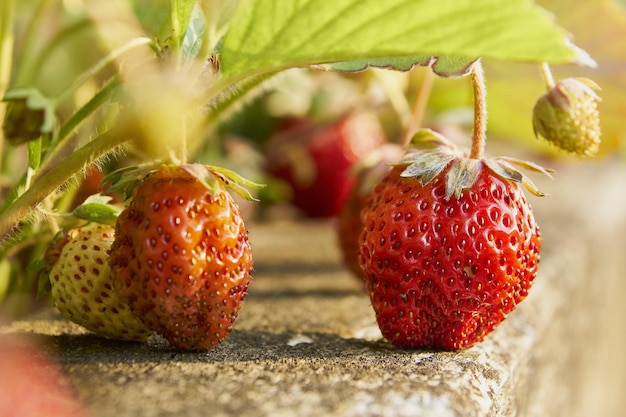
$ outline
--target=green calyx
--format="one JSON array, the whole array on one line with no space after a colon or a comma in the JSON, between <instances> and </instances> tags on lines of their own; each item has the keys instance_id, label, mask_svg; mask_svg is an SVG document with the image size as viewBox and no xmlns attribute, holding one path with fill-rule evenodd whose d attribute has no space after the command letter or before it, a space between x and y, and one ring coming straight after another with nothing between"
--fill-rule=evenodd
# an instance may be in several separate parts
<instances>
[{"instance_id":1,"label":"green calyx","mask_svg":"<svg viewBox=\"0 0 626 417\"><path fill-rule=\"evenodd\" d=\"M406 166L400 175L404 177L418 179L422 185L426 185L445 171L445 198L447 202L452 196L459 199L464 191L472 187L485 167L504 180L520 184L533 194L537 196L545 196L528 177L517 168L521 168L550 176L554 172L531 162L508 157L495 157L476 159L468 157L461 152L442 135L429 129L422 129L415 135L406 155L397 165Z\"/></svg>"},{"instance_id":2,"label":"green calyx","mask_svg":"<svg viewBox=\"0 0 626 417\"><path fill-rule=\"evenodd\" d=\"M111 204L112 197L104 196L100 194L96 194L89 197L80 205L73 210L72 215L77 218L91 222L113 226L115 226L117 218L123 209L117 205Z\"/></svg>"},{"instance_id":3,"label":"green calyx","mask_svg":"<svg viewBox=\"0 0 626 417\"><path fill-rule=\"evenodd\" d=\"M259 201L250 193L249 189L260 189L266 185L256 183L243 177L235 172L226 168L209 165L195 164L184 164L182 168L197 179L209 189L214 190L218 185L217 181L219 181L219 185L223 185L232 190L244 199L251 201Z\"/></svg>"},{"instance_id":4,"label":"green calyx","mask_svg":"<svg viewBox=\"0 0 626 417\"><path fill-rule=\"evenodd\" d=\"M109 184L108 191L121 194L124 200L130 199L136 186L144 179L160 170L167 169L181 169L196 179L210 191L214 192L221 187L225 187L233 191L246 200L256 201L249 190L263 188L264 184L259 184L245 178L235 172L222 167L200 164L184 164L161 162L123 168L107 175L103 180L103 184Z\"/></svg>"}]
</instances>

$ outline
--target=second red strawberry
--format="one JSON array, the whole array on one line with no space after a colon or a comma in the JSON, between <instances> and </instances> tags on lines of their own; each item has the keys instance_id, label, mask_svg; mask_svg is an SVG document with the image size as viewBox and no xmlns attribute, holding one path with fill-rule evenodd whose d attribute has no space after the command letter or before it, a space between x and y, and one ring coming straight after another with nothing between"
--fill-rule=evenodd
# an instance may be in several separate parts
<instances>
[{"instance_id":1,"label":"second red strawberry","mask_svg":"<svg viewBox=\"0 0 626 417\"><path fill-rule=\"evenodd\" d=\"M253 262L246 229L238 207L225 187L226 180L219 174L210 171L187 166L166 166L148 174L135 188L131 203L119 216L116 226L116 238L111 251L110 263L121 294L126 297L134 314L150 328L167 339L171 344L180 349L199 350L214 348L229 334L247 291ZM204 177L191 174L205 171Z\"/></svg>"}]
</instances>

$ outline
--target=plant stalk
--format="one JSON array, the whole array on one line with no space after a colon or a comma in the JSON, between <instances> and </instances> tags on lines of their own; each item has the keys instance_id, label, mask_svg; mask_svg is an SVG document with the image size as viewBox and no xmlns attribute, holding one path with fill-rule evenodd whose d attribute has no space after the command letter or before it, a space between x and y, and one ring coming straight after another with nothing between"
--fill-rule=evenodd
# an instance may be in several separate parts
<instances>
[{"instance_id":1,"label":"plant stalk","mask_svg":"<svg viewBox=\"0 0 626 417\"><path fill-rule=\"evenodd\" d=\"M131 138L118 134L115 129L111 129L85 145L62 161L41 177L6 209L0 217L0 254L3 247L9 243L12 233L27 216L33 212L40 203L62 186L75 175L86 167L104 156L126 141Z\"/></svg>"},{"instance_id":2,"label":"plant stalk","mask_svg":"<svg viewBox=\"0 0 626 417\"><path fill-rule=\"evenodd\" d=\"M549 64L545 62L543 62L540 66L540 71L547 89L548 90L552 89L555 85L555 83Z\"/></svg>"},{"instance_id":3,"label":"plant stalk","mask_svg":"<svg viewBox=\"0 0 626 417\"><path fill-rule=\"evenodd\" d=\"M487 117L487 104L486 99L487 91L482 64L479 60L473 64L471 74L470 74L472 85L474 101L474 125L472 137L472 144L470 154L470 158L475 159L481 159L483 155L486 141Z\"/></svg>"},{"instance_id":4,"label":"plant stalk","mask_svg":"<svg viewBox=\"0 0 626 417\"><path fill-rule=\"evenodd\" d=\"M50 168L50 164L54 163L67 144L71 134L81 123L101 106L113 93L116 88L120 86L121 82L120 77L114 77L107 82L93 97L73 114L59 129L58 135L53 147L49 150L45 156L41 167L41 171L46 171Z\"/></svg>"}]
</instances>

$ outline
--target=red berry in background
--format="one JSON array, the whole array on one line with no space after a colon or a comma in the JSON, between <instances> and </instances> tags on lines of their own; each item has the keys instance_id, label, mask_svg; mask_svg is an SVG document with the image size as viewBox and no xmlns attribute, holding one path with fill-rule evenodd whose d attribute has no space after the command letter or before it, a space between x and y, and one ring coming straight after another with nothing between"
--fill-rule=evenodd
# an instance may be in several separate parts
<instances>
[{"instance_id":1,"label":"red berry in background","mask_svg":"<svg viewBox=\"0 0 626 417\"><path fill-rule=\"evenodd\" d=\"M453 350L469 347L481 341L501 323L527 295L536 275L540 257L541 238L532 210L521 189L520 184L539 194L530 181L511 166L511 162L528 168L541 169L529 163L507 159L470 159L448 153L428 151L403 157L404 164L394 167L374 189L362 213L363 229L359 259L379 327L384 337L400 348L433 348Z\"/></svg>"},{"instance_id":2,"label":"red berry in background","mask_svg":"<svg viewBox=\"0 0 626 417\"><path fill-rule=\"evenodd\" d=\"M268 173L287 182L293 190L291 203L300 209L309 217L332 217L339 213L355 180L352 170L355 164L385 141L384 133L377 118L369 113L360 113L345 116L331 123L320 126L311 126L307 123L297 124L292 128L277 135L268 142L266 168Z\"/></svg>"},{"instance_id":3,"label":"red berry in background","mask_svg":"<svg viewBox=\"0 0 626 417\"><path fill-rule=\"evenodd\" d=\"M69 380L54 361L37 346L24 339L8 335L0 336L0 417L87 417L91 415L79 400Z\"/></svg>"},{"instance_id":4,"label":"red berry in background","mask_svg":"<svg viewBox=\"0 0 626 417\"><path fill-rule=\"evenodd\" d=\"M400 145L392 144L384 144L364 158L356 169L356 180L337 218L337 239L344 263L353 274L360 279L364 278L359 262L359 239L363 226L360 215L370 193L374 187L386 174L391 168L390 164L399 161L404 153L404 149Z\"/></svg>"},{"instance_id":5,"label":"red berry in background","mask_svg":"<svg viewBox=\"0 0 626 417\"><path fill-rule=\"evenodd\" d=\"M82 182L73 199L72 207L75 207L79 205L86 199L90 196L99 192L100 192L100 184L104 177L104 172L97 167L91 167L85 171L84 178Z\"/></svg>"},{"instance_id":6,"label":"red berry in background","mask_svg":"<svg viewBox=\"0 0 626 417\"><path fill-rule=\"evenodd\" d=\"M225 187L225 178L201 166L165 166L147 175L135 188L130 205L120 214L116 224L116 237L111 250L110 264L120 292L128 301L134 314L150 329L161 335L177 348L188 350L204 350L216 347L230 332L247 291L253 262L246 229L238 207ZM190 174L200 172L207 174L203 178Z\"/></svg>"}]
</instances>

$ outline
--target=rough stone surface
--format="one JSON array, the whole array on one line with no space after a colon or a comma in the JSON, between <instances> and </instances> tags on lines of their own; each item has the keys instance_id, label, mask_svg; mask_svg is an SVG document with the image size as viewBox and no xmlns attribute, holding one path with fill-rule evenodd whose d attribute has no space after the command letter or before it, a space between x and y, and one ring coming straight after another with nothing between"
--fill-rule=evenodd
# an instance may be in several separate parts
<instances>
[{"instance_id":1,"label":"rough stone surface","mask_svg":"<svg viewBox=\"0 0 626 417\"><path fill-rule=\"evenodd\" d=\"M31 333L56 358L73 381L81 397L96 417L187 416L418 416L441 417L516 416L619 416L624 406L621 390L626 380L624 317L626 222L626 172L621 168L581 165L575 170L564 166L556 181L539 184L553 196L546 199L531 198L544 238L540 272L527 300L481 345L459 352L399 351L381 339L368 298L358 281L340 264L332 222L277 222L249 225L256 263L254 278L234 331L218 349L202 353L178 352L156 338L145 344L121 342L98 338L52 312L14 322L0 329L0 333Z\"/></svg>"}]
</instances>

